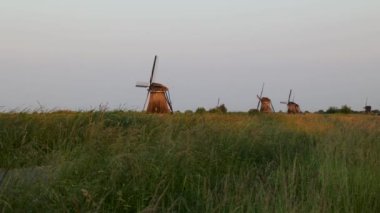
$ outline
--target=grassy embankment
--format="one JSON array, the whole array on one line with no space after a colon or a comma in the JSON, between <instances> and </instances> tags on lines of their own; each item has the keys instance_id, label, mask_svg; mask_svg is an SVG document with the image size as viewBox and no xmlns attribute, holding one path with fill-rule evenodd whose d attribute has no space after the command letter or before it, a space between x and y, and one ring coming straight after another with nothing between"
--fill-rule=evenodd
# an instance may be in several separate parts
<instances>
[{"instance_id":1,"label":"grassy embankment","mask_svg":"<svg viewBox=\"0 0 380 213\"><path fill-rule=\"evenodd\" d=\"M0 211L11 212L33 211L37 212L66 211L125 211L228 212L332 212L380 212L380 118L375 116L354 115L301 115L297 116L279 115L218 115L214 114L161 116L124 112L67 112L63 113L6 113L0 114L0 167L8 171L0 187Z\"/></svg>"}]
</instances>

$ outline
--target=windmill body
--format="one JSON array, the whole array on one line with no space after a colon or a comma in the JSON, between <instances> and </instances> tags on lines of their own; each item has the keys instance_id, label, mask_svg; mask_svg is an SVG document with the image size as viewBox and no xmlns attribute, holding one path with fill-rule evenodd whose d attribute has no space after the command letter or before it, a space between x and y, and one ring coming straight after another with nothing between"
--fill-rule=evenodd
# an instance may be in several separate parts
<instances>
[{"instance_id":1,"label":"windmill body","mask_svg":"<svg viewBox=\"0 0 380 213\"><path fill-rule=\"evenodd\" d=\"M275 111L271 101L268 97L262 97L264 89L265 83L263 83L262 89L259 97L257 94L257 99L258 97L259 101L257 105L257 109L258 111L260 107L260 112L269 113L271 113Z\"/></svg>"},{"instance_id":2,"label":"windmill body","mask_svg":"<svg viewBox=\"0 0 380 213\"><path fill-rule=\"evenodd\" d=\"M153 82L156 64L157 58L157 56L155 56L152 72L149 83L138 83L137 82L136 87L140 87L147 88L148 91L146 100L144 106L144 111L145 109L147 113L169 113L173 112L173 111L170 98L169 89L164 85L159 83ZM147 105L146 110L145 108L146 104Z\"/></svg>"},{"instance_id":3,"label":"windmill body","mask_svg":"<svg viewBox=\"0 0 380 213\"><path fill-rule=\"evenodd\" d=\"M287 102L288 114L296 114L301 113L301 111L299 105L294 102L289 102L288 104Z\"/></svg>"},{"instance_id":4,"label":"windmill body","mask_svg":"<svg viewBox=\"0 0 380 213\"><path fill-rule=\"evenodd\" d=\"M372 109L373 108L369 105L368 104L368 99L367 97L366 101L364 109L365 109L365 113L371 113Z\"/></svg>"},{"instance_id":5,"label":"windmill body","mask_svg":"<svg viewBox=\"0 0 380 213\"><path fill-rule=\"evenodd\" d=\"M260 98L258 95L258 98L260 102L260 112L269 113L270 113L274 112L273 107L271 101L268 97L264 97Z\"/></svg>"},{"instance_id":6,"label":"windmill body","mask_svg":"<svg viewBox=\"0 0 380 213\"><path fill-rule=\"evenodd\" d=\"M287 113L290 114L297 114L302 113L302 112L299 105L293 101L289 101L291 100L292 90L290 90L289 97L288 96L288 101L286 102L281 102L282 104L286 104L287 106Z\"/></svg>"},{"instance_id":7,"label":"windmill body","mask_svg":"<svg viewBox=\"0 0 380 213\"><path fill-rule=\"evenodd\" d=\"M161 84L157 83L152 83L152 84L149 90L149 98L147 107L146 111L149 113L169 113L171 112L169 98L167 94L168 90L168 88L167 87Z\"/></svg>"},{"instance_id":8,"label":"windmill body","mask_svg":"<svg viewBox=\"0 0 380 213\"><path fill-rule=\"evenodd\" d=\"M372 111L372 107L370 106L365 106L364 109L365 109L365 113L371 113Z\"/></svg>"}]
</instances>

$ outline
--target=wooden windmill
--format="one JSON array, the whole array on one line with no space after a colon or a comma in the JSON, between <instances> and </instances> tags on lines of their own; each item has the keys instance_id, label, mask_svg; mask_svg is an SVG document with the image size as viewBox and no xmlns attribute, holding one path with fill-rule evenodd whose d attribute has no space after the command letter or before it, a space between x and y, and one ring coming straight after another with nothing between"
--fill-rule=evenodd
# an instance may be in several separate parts
<instances>
[{"instance_id":1,"label":"wooden windmill","mask_svg":"<svg viewBox=\"0 0 380 213\"><path fill-rule=\"evenodd\" d=\"M275 112L274 108L271 101L268 97L262 97L264 89L265 84L263 84L262 89L260 95L261 96L257 95L257 97L259 100L257 105L257 109L258 111L260 107L260 112L271 113L271 112Z\"/></svg>"},{"instance_id":2,"label":"wooden windmill","mask_svg":"<svg viewBox=\"0 0 380 213\"><path fill-rule=\"evenodd\" d=\"M365 113L371 113L372 109L373 108L369 105L368 104L368 99L367 97L366 101L364 109L365 109Z\"/></svg>"},{"instance_id":3,"label":"wooden windmill","mask_svg":"<svg viewBox=\"0 0 380 213\"><path fill-rule=\"evenodd\" d=\"M155 56L153 64L153 66L150 78L149 83L139 82L137 82L136 87L148 88L147 89L147 96L144 105L144 110L149 113L169 113L173 112L170 96L169 89L165 86L162 84L154 82L154 77L156 66L157 60L157 56Z\"/></svg>"},{"instance_id":4,"label":"wooden windmill","mask_svg":"<svg viewBox=\"0 0 380 213\"><path fill-rule=\"evenodd\" d=\"M298 104L294 102L294 98L292 102L291 100L292 90L290 90L289 97L288 96L288 101L286 102L281 102L282 104L286 104L288 109L288 114L296 114L301 113L301 112L300 108Z\"/></svg>"}]
</instances>

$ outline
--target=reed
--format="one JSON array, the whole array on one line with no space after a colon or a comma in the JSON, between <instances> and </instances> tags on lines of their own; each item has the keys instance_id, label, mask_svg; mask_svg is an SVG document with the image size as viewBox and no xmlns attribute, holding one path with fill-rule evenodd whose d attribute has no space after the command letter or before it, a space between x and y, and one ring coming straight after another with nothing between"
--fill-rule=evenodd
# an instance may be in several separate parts
<instances>
[{"instance_id":1,"label":"reed","mask_svg":"<svg viewBox=\"0 0 380 213\"><path fill-rule=\"evenodd\" d=\"M116 111L106 112L1 113L0 119L0 172L8 171L0 186L0 212L50 212L54 211L129 212L328 212L380 212L380 142L380 119L374 116L352 115L295 115L271 114L250 116L246 114L185 114L161 115Z\"/></svg>"}]
</instances>

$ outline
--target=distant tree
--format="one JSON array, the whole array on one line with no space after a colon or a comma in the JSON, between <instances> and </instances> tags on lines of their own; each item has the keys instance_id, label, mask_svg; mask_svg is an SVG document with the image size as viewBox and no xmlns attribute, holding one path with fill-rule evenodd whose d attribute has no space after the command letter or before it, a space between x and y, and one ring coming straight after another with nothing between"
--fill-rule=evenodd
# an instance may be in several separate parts
<instances>
[{"instance_id":1,"label":"distant tree","mask_svg":"<svg viewBox=\"0 0 380 213\"><path fill-rule=\"evenodd\" d=\"M326 113L323 111L325 110L318 110L317 113L322 114Z\"/></svg>"},{"instance_id":2,"label":"distant tree","mask_svg":"<svg viewBox=\"0 0 380 213\"><path fill-rule=\"evenodd\" d=\"M198 107L195 112L195 113L200 114L202 114L206 112L206 109L203 107Z\"/></svg>"},{"instance_id":3,"label":"distant tree","mask_svg":"<svg viewBox=\"0 0 380 213\"><path fill-rule=\"evenodd\" d=\"M326 109L326 113L329 114L339 113L348 114L353 113L355 112L351 109L352 108L346 105L343 105L340 109L336 107L329 107L327 111Z\"/></svg>"},{"instance_id":4,"label":"distant tree","mask_svg":"<svg viewBox=\"0 0 380 213\"><path fill-rule=\"evenodd\" d=\"M330 114L339 113L340 110L336 107L329 107L326 111L326 113Z\"/></svg>"},{"instance_id":5,"label":"distant tree","mask_svg":"<svg viewBox=\"0 0 380 213\"><path fill-rule=\"evenodd\" d=\"M340 113L347 114L353 113L352 109L348 106L347 105L343 105L340 110Z\"/></svg>"},{"instance_id":6,"label":"distant tree","mask_svg":"<svg viewBox=\"0 0 380 213\"><path fill-rule=\"evenodd\" d=\"M192 114L194 112L191 110L187 110L183 113L188 114Z\"/></svg>"},{"instance_id":7,"label":"distant tree","mask_svg":"<svg viewBox=\"0 0 380 213\"><path fill-rule=\"evenodd\" d=\"M213 108L208 111L211 113L227 113L227 109L225 105L223 104L220 105L220 106Z\"/></svg>"}]
</instances>

